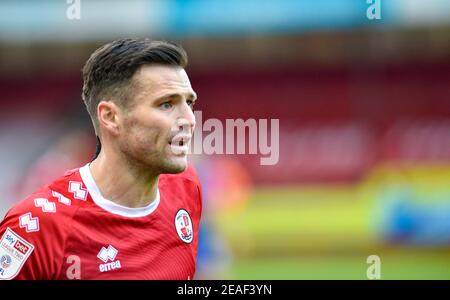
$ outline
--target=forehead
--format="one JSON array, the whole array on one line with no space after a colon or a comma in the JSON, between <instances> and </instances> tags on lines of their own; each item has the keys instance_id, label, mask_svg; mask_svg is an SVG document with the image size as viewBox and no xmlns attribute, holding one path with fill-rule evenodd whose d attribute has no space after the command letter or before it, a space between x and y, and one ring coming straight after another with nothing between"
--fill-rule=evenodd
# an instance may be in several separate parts
<instances>
[{"instance_id":1,"label":"forehead","mask_svg":"<svg viewBox=\"0 0 450 300\"><path fill-rule=\"evenodd\" d=\"M185 95L195 94L192 88L186 71L182 67L155 65L145 65L137 70L133 77L133 83L136 89L137 94L143 94L147 97L157 98L169 94L187 94Z\"/></svg>"}]
</instances>

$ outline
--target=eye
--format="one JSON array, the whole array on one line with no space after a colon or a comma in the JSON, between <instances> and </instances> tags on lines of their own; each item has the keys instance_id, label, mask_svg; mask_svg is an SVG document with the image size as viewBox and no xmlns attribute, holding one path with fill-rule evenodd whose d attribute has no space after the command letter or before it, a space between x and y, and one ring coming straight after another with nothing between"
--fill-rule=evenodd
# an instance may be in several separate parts
<instances>
[{"instance_id":1,"label":"eye","mask_svg":"<svg viewBox=\"0 0 450 300\"><path fill-rule=\"evenodd\" d=\"M195 101L191 100L187 100L187 104L189 105L192 110L195 104Z\"/></svg>"},{"instance_id":2,"label":"eye","mask_svg":"<svg viewBox=\"0 0 450 300\"><path fill-rule=\"evenodd\" d=\"M172 103L170 102L164 102L159 105L162 109L167 110L172 108Z\"/></svg>"}]
</instances>

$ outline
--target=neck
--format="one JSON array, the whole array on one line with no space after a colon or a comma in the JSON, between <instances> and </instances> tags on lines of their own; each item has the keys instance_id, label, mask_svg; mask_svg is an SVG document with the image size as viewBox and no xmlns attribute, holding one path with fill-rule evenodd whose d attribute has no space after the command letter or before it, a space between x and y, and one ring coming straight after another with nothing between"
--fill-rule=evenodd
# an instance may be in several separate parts
<instances>
[{"instance_id":1,"label":"neck","mask_svg":"<svg viewBox=\"0 0 450 300\"><path fill-rule=\"evenodd\" d=\"M90 165L90 171L95 182L104 198L126 207L135 208L144 207L149 205L155 200L157 193L158 180L159 176L144 169L140 169L121 158L116 155L108 155L108 152L102 149L101 153Z\"/></svg>"}]
</instances>

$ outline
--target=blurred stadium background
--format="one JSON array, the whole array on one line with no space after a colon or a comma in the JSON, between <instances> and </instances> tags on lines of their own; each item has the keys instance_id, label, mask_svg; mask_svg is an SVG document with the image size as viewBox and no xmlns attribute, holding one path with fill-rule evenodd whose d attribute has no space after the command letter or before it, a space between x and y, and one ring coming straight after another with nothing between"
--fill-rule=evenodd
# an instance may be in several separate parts
<instances>
[{"instance_id":1,"label":"blurred stadium background","mask_svg":"<svg viewBox=\"0 0 450 300\"><path fill-rule=\"evenodd\" d=\"M0 157L2 169L0 173L0 218L16 202L38 187L69 169L87 163L94 153L95 143L90 122L81 100L81 68L93 50L104 43L120 37L148 37L175 40L186 48L190 58L188 73L199 98L196 110L202 111L203 119L280 119L280 153L278 165L261 167L258 155L195 155L192 160L197 166L204 186L205 199L198 271L198 278L213 279L366 279L367 257L375 254L381 258L381 279L450 279L450 2L446 0L381 0L381 19L368 20L367 13L370 5L364 0L228 0L143 1L57 0L23 1L0 1Z\"/></svg>"}]
</instances>

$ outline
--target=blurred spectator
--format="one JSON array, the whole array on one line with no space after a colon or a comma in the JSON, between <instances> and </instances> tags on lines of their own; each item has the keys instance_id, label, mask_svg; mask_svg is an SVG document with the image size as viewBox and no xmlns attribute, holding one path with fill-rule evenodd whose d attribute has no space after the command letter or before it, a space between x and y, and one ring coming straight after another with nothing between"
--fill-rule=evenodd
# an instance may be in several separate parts
<instances>
[{"instance_id":1,"label":"blurred spectator","mask_svg":"<svg viewBox=\"0 0 450 300\"><path fill-rule=\"evenodd\" d=\"M52 143L41 156L36 159L24 173L23 176L19 176L17 182L13 184L13 196L17 202L27 196L41 186L51 181L65 173L66 171L80 166L88 162L90 158L93 154L95 149L95 137L81 129L75 128L60 136L53 144Z\"/></svg>"}]
</instances>

